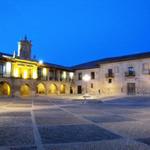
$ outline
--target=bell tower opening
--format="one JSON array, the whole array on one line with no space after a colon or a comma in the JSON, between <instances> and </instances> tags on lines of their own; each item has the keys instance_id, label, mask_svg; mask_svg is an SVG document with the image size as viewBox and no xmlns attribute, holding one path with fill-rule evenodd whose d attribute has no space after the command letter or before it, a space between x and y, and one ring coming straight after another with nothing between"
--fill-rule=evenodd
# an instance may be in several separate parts
<instances>
[{"instance_id":1,"label":"bell tower opening","mask_svg":"<svg viewBox=\"0 0 150 150\"><path fill-rule=\"evenodd\" d=\"M31 40L30 42L27 38L27 36L25 36L24 39L19 41L18 44L18 57L20 57L22 59L30 60L31 58L31 51L32 45Z\"/></svg>"}]
</instances>

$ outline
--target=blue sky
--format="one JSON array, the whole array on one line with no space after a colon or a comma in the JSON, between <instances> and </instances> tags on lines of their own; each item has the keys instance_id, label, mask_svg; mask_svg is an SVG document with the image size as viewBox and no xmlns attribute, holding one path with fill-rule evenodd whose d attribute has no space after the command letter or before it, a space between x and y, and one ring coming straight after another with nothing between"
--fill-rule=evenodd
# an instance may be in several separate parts
<instances>
[{"instance_id":1,"label":"blue sky","mask_svg":"<svg viewBox=\"0 0 150 150\"><path fill-rule=\"evenodd\" d=\"M53 63L69 66L76 64L101 58L141 52L150 51L150 0L0 0L0 51L10 53L17 49L17 43L26 34L33 44L32 53L34 55L39 59Z\"/></svg>"}]
</instances>

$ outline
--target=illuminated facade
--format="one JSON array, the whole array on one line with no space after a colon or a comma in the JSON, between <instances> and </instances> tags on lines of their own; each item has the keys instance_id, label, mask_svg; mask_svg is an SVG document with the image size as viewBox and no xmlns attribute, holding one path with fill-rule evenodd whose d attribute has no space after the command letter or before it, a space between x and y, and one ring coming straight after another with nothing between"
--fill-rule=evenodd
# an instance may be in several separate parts
<instances>
[{"instance_id":1,"label":"illuminated facade","mask_svg":"<svg viewBox=\"0 0 150 150\"><path fill-rule=\"evenodd\" d=\"M20 41L18 44L18 51L17 55L10 55L2 53L0 53L0 95L3 96L25 96L46 95L53 95L66 94L70 94L70 89L74 89L74 85L73 78L74 74L70 68L65 67L58 65L46 63L39 61L31 59L31 49L32 45L30 40L29 42L25 36L25 39Z\"/></svg>"},{"instance_id":2,"label":"illuminated facade","mask_svg":"<svg viewBox=\"0 0 150 150\"><path fill-rule=\"evenodd\" d=\"M118 57L108 58L94 61L82 64L71 67L66 67L54 64L46 63L32 59L31 58L31 53L32 43L26 38L18 43L18 53L13 55L3 54L5 53L0 53L0 96L25 96L48 95L48 96L55 95L65 95L76 94L80 95L88 93L88 94L96 96L105 96L128 95L150 95L150 52L124 56Z\"/></svg>"}]
</instances>

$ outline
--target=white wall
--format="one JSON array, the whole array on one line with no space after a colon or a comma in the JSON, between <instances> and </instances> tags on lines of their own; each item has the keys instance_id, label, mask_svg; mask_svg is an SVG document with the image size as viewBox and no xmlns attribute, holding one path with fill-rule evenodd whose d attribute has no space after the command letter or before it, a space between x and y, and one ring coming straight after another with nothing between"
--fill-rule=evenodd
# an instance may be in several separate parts
<instances>
[{"instance_id":1,"label":"white wall","mask_svg":"<svg viewBox=\"0 0 150 150\"><path fill-rule=\"evenodd\" d=\"M145 94L150 94L150 75L147 73L143 73L143 65L144 63L148 63L150 67L150 58L146 59L140 59L136 60L124 61L112 63L101 64L99 68L88 69L78 70L75 71L75 81L76 87L79 85L81 85L83 88L83 93L85 93L85 91L86 83L82 80L78 80L78 73L81 72L83 77L86 74L90 75L91 72L95 72L95 80L90 80L88 83L88 93L96 95L99 95L99 92L98 92L100 89L100 95L121 95L127 94L127 83L135 83L136 85L136 94L140 95ZM130 67L130 66L134 67L134 68L136 75L135 77L125 77L125 72L128 71L128 67ZM108 77L107 79L105 75L108 71L108 69L113 69L114 77L113 79L112 77L112 83L108 83ZM92 82L94 86L92 90L91 85ZM77 92L77 88L76 88L76 92Z\"/></svg>"}]
</instances>

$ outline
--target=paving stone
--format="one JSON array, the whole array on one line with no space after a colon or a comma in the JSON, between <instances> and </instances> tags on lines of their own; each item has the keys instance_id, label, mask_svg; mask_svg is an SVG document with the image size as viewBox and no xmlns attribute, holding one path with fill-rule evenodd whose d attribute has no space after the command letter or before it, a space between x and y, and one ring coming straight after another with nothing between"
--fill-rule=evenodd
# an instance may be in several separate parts
<instances>
[{"instance_id":1,"label":"paving stone","mask_svg":"<svg viewBox=\"0 0 150 150\"><path fill-rule=\"evenodd\" d=\"M137 141L133 141L125 139L121 139L117 140L112 140L106 141L106 140L95 142L89 142L73 143L57 144L45 145L45 150L149 150L150 148L150 147L144 144L136 142Z\"/></svg>"},{"instance_id":2,"label":"paving stone","mask_svg":"<svg viewBox=\"0 0 150 150\"><path fill-rule=\"evenodd\" d=\"M37 147L35 146L30 146L32 147L26 146L22 147L11 147L10 150L37 150Z\"/></svg>"},{"instance_id":3,"label":"paving stone","mask_svg":"<svg viewBox=\"0 0 150 150\"><path fill-rule=\"evenodd\" d=\"M140 112L138 112L134 114L121 114L124 116L136 119L137 120L142 120L140 121L145 120L150 120L150 112L146 111L142 112L141 110Z\"/></svg>"},{"instance_id":4,"label":"paving stone","mask_svg":"<svg viewBox=\"0 0 150 150\"><path fill-rule=\"evenodd\" d=\"M27 145L35 144L34 143L33 129L30 127L0 127L0 146L12 146L13 144L13 146L17 145L16 146L28 144Z\"/></svg>"},{"instance_id":5,"label":"paving stone","mask_svg":"<svg viewBox=\"0 0 150 150\"><path fill-rule=\"evenodd\" d=\"M117 115L108 115L110 116L106 115L108 116L105 115L103 116L86 116L85 118L96 123L105 122L117 122L130 121L134 121L136 120L132 119L125 117Z\"/></svg>"},{"instance_id":6,"label":"paving stone","mask_svg":"<svg viewBox=\"0 0 150 150\"><path fill-rule=\"evenodd\" d=\"M36 149L34 141L34 137L33 133L30 109L34 110L33 111L42 141L46 150L150 150L150 106L149 96L145 101L145 97L131 98L124 98L117 101L119 102L95 103L95 102L83 104L79 101L79 102L63 100L56 100L44 97L35 97L37 98L25 99L16 98L12 99L10 98L0 99L0 103L1 107L0 112L0 150L10 150L9 147L13 150L34 150ZM101 128L91 123L85 121L84 118L85 118L102 127ZM35 104L31 108L32 102ZM130 139L123 139L120 137L128 138ZM74 115L70 114L74 112ZM67 110L68 112L64 111Z\"/></svg>"},{"instance_id":7,"label":"paving stone","mask_svg":"<svg viewBox=\"0 0 150 150\"><path fill-rule=\"evenodd\" d=\"M59 126L43 127L39 127L39 131L41 136L42 141L44 144L57 143L62 143L79 142L86 142L93 141L108 140L119 138L121 138L120 136L106 130L102 128L100 128L94 125L66 125L64 126Z\"/></svg>"},{"instance_id":8,"label":"paving stone","mask_svg":"<svg viewBox=\"0 0 150 150\"><path fill-rule=\"evenodd\" d=\"M71 115L56 115L58 116L54 115L56 116L52 116L44 117L46 116L40 117L36 117L36 124L39 125L60 125L75 124L87 124L88 122L78 118Z\"/></svg>"},{"instance_id":9,"label":"paving stone","mask_svg":"<svg viewBox=\"0 0 150 150\"><path fill-rule=\"evenodd\" d=\"M117 133L123 136L135 139L140 138L145 138L149 137L150 133L150 121L141 121L143 122L139 121L125 121L127 122L123 122L107 123L100 123L99 125L107 129L113 131L111 132Z\"/></svg>"},{"instance_id":10,"label":"paving stone","mask_svg":"<svg viewBox=\"0 0 150 150\"><path fill-rule=\"evenodd\" d=\"M102 113L102 111L100 110L95 109L97 110L89 108L67 108L67 110L73 113L81 115L97 115ZM104 112L104 111L103 110L103 112Z\"/></svg>"},{"instance_id":11,"label":"paving stone","mask_svg":"<svg viewBox=\"0 0 150 150\"><path fill-rule=\"evenodd\" d=\"M32 122L31 117L0 117L0 127L4 127L8 126L12 127L10 126L31 126L32 124Z\"/></svg>"},{"instance_id":12,"label":"paving stone","mask_svg":"<svg viewBox=\"0 0 150 150\"><path fill-rule=\"evenodd\" d=\"M3 116L3 117L6 116L8 117L9 116L17 117L18 116L22 117L31 116L31 114L28 110L27 112L21 111L8 111L6 112L5 110L4 112L0 112L0 117Z\"/></svg>"},{"instance_id":13,"label":"paving stone","mask_svg":"<svg viewBox=\"0 0 150 150\"><path fill-rule=\"evenodd\" d=\"M50 110L46 109L44 110L34 110L34 112L35 116L40 117L52 117L56 116L54 117L60 116L65 117L63 116L67 116L70 114L68 113L67 113L59 109L50 109L52 110L48 109Z\"/></svg>"},{"instance_id":14,"label":"paving stone","mask_svg":"<svg viewBox=\"0 0 150 150\"><path fill-rule=\"evenodd\" d=\"M6 107L13 107L11 108L15 107L19 108L23 108L26 107L24 108L31 107L32 107L32 104L25 104L17 103L19 104L15 103L14 104L10 104Z\"/></svg>"},{"instance_id":15,"label":"paving stone","mask_svg":"<svg viewBox=\"0 0 150 150\"><path fill-rule=\"evenodd\" d=\"M150 145L150 137L146 138L137 139L137 141L139 141L146 144Z\"/></svg>"}]
</instances>

